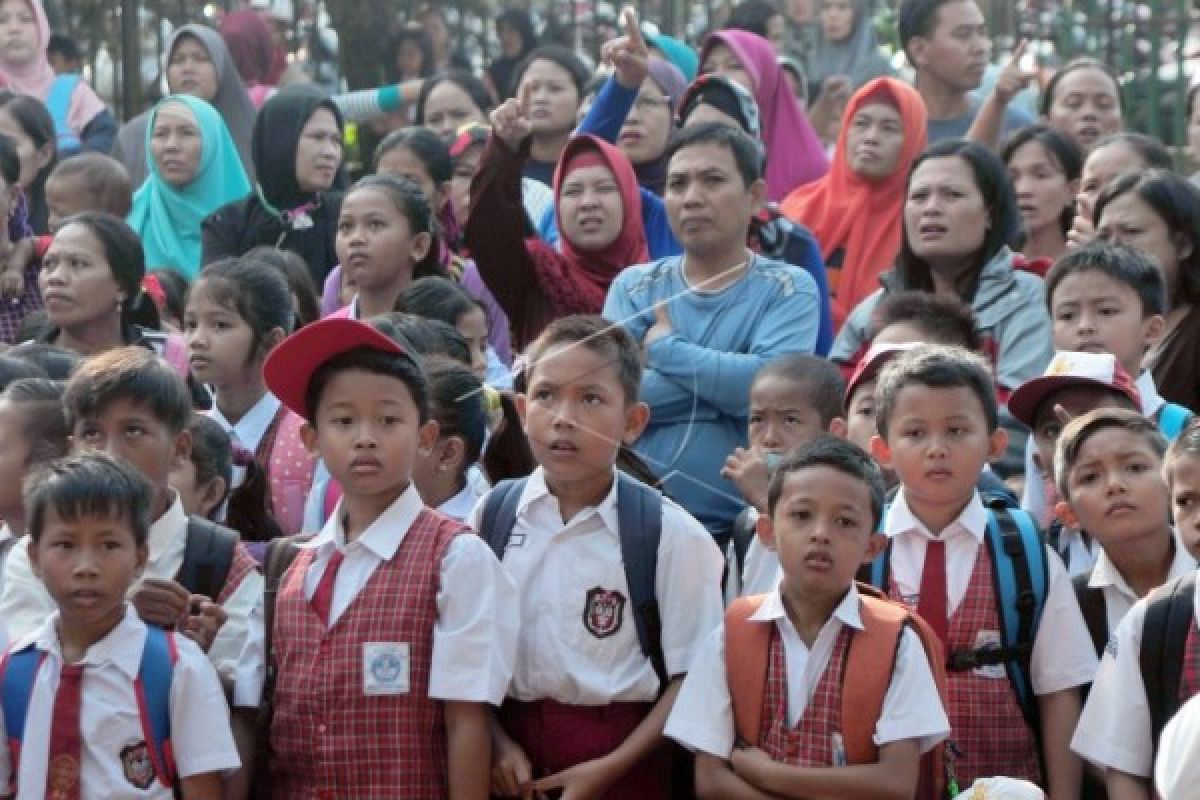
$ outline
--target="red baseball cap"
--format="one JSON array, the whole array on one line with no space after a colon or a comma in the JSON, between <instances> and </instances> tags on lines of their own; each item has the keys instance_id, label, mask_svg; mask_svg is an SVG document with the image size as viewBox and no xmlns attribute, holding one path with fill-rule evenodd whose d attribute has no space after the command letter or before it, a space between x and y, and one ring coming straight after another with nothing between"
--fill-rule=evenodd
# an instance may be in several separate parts
<instances>
[{"instance_id":1,"label":"red baseball cap","mask_svg":"<svg viewBox=\"0 0 1200 800\"><path fill-rule=\"evenodd\" d=\"M1140 394L1133 379L1112 354L1068 351L1059 351L1051 361L1043 375L1025 382L1012 393L1008 402L1008 408L1012 416L1029 428L1034 426L1036 413L1050 395L1063 389L1078 386L1092 386L1105 388L1123 394L1129 398L1138 410L1142 407Z\"/></svg>"},{"instance_id":2,"label":"red baseball cap","mask_svg":"<svg viewBox=\"0 0 1200 800\"><path fill-rule=\"evenodd\" d=\"M847 405L861 384L874 379L885 365L903 353L925 345L920 342L912 343L888 343L872 346L861 358L847 383L844 398Z\"/></svg>"},{"instance_id":3,"label":"red baseball cap","mask_svg":"<svg viewBox=\"0 0 1200 800\"><path fill-rule=\"evenodd\" d=\"M472 146L486 143L491 131L490 127L477 123L470 123L459 128L454 139L450 142L449 151L450 156L456 159Z\"/></svg>"},{"instance_id":4,"label":"red baseball cap","mask_svg":"<svg viewBox=\"0 0 1200 800\"><path fill-rule=\"evenodd\" d=\"M365 322L343 318L327 318L311 324L289 336L268 355L263 366L263 375L268 388L288 409L309 420L311 411L306 407L306 395L311 378L318 368L336 356L361 348L368 348L398 356L417 366L416 360L404 346Z\"/></svg>"}]
</instances>

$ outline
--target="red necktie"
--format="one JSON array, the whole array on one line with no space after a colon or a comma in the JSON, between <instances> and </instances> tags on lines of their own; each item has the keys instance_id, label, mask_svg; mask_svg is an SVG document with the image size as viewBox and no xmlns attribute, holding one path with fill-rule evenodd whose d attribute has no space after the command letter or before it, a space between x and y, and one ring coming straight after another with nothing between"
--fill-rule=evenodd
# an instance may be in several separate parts
<instances>
[{"instance_id":1,"label":"red necktie","mask_svg":"<svg viewBox=\"0 0 1200 800\"><path fill-rule=\"evenodd\" d=\"M320 579L311 599L311 606L326 627L328 628L334 588L337 573L344 558L344 553L340 550L335 550L332 555Z\"/></svg>"},{"instance_id":2,"label":"red necktie","mask_svg":"<svg viewBox=\"0 0 1200 800\"><path fill-rule=\"evenodd\" d=\"M943 646L947 646L948 628L947 594L945 552L945 542L939 539L928 540L920 586L917 612L932 628L942 642Z\"/></svg>"},{"instance_id":3,"label":"red necktie","mask_svg":"<svg viewBox=\"0 0 1200 800\"><path fill-rule=\"evenodd\" d=\"M46 800L80 800L81 742L80 714L82 691L83 665L63 665L54 701L46 785Z\"/></svg>"}]
</instances>

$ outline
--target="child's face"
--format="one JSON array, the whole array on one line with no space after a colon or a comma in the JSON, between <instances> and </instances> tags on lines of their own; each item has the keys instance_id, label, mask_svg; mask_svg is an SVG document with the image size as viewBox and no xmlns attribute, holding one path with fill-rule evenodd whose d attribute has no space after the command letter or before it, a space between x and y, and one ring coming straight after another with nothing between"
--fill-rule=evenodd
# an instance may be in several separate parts
<instances>
[{"instance_id":1,"label":"child's face","mask_svg":"<svg viewBox=\"0 0 1200 800\"><path fill-rule=\"evenodd\" d=\"M1160 315L1144 316L1142 304L1135 290L1099 271L1088 271L1067 275L1055 288L1051 303L1055 350L1113 354L1130 375L1140 375L1142 357L1148 346L1161 334L1163 319Z\"/></svg>"},{"instance_id":2,"label":"child's face","mask_svg":"<svg viewBox=\"0 0 1200 800\"><path fill-rule=\"evenodd\" d=\"M872 379L859 384L847 405L847 439L857 445L865 451L869 452L871 439L877 434L875 392L876 380Z\"/></svg>"},{"instance_id":3,"label":"child's face","mask_svg":"<svg viewBox=\"0 0 1200 800\"><path fill-rule=\"evenodd\" d=\"M1167 485L1161 473L1161 459L1141 435L1119 428L1104 428L1093 433L1079 449L1075 462L1067 472L1068 501L1082 528L1094 536L1106 547L1162 532L1168 524L1169 496Z\"/></svg>"},{"instance_id":4,"label":"child's face","mask_svg":"<svg viewBox=\"0 0 1200 800\"><path fill-rule=\"evenodd\" d=\"M201 482L198 478L194 461L190 458L185 460L177 467L170 472L169 484L178 494L185 513L202 517L209 518L220 505L226 493L225 481L221 476L213 476L208 482Z\"/></svg>"},{"instance_id":5,"label":"child's face","mask_svg":"<svg viewBox=\"0 0 1200 800\"><path fill-rule=\"evenodd\" d=\"M0 5L0 60L7 64L20 65L27 64L36 57L39 46L38 31L34 14L28 0L1 0Z\"/></svg>"},{"instance_id":6,"label":"child's face","mask_svg":"<svg viewBox=\"0 0 1200 800\"><path fill-rule=\"evenodd\" d=\"M25 434L28 421L25 414L9 402L0 400L0 516L7 520L13 515L22 516L22 484L28 465L30 446Z\"/></svg>"},{"instance_id":7,"label":"child's face","mask_svg":"<svg viewBox=\"0 0 1200 800\"><path fill-rule=\"evenodd\" d=\"M418 450L429 452L438 438L436 422L421 422L418 409L407 386L398 378L355 369L338 372L324 386L316 412L315 426L307 425L301 430L306 448L323 458L332 476L338 480L347 496L360 498L394 496L404 491L410 483Z\"/></svg>"},{"instance_id":8,"label":"child's face","mask_svg":"<svg viewBox=\"0 0 1200 800\"><path fill-rule=\"evenodd\" d=\"M1048 396L1037 410L1032 431L1037 451L1036 464L1046 476L1053 476L1055 447L1064 425L1055 411L1056 406L1061 406L1070 418L1075 418L1094 410L1102 408L1122 408L1134 410L1130 401L1122 399L1115 391L1097 387L1075 386L1058 391Z\"/></svg>"},{"instance_id":9,"label":"child's face","mask_svg":"<svg viewBox=\"0 0 1200 800\"><path fill-rule=\"evenodd\" d=\"M1177 531L1189 553L1195 558L1200 558L1200 458L1186 454L1174 457L1168 464L1166 472L1170 488L1172 517Z\"/></svg>"},{"instance_id":10,"label":"child's face","mask_svg":"<svg viewBox=\"0 0 1200 800\"><path fill-rule=\"evenodd\" d=\"M809 598L841 595L849 586L861 564L873 558L882 545L882 537L875 537L869 488L861 481L829 466L812 466L787 474L773 515L759 517L759 533L769 548L777 552L783 572L785 593Z\"/></svg>"},{"instance_id":11,"label":"child's face","mask_svg":"<svg viewBox=\"0 0 1200 800\"><path fill-rule=\"evenodd\" d=\"M191 437L189 431L174 432L147 407L131 398L120 397L111 401L92 416L78 419L72 433L72 448L73 452L101 451L128 461L149 481L162 500L166 495L170 474L190 458Z\"/></svg>"},{"instance_id":12,"label":"child's face","mask_svg":"<svg viewBox=\"0 0 1200 800\"><path fill-rule=\"evenodd\" d=\"M46 509L42 535L29 549L30 560L35 573L44 583L66 621L103 630L115 626L124 614L126 593L144 567L147 559L147 547L136 543L128 517L114 517L104 514L81 514L74 519L64 521L52 505Z\"/></svg>"},{"instance_id":13,"label":"child's face","mask_svg":"<svg viewBox=\"0 0 1200 800\"><path fill-rule=\"evenodd\" d=\"M202 281L189 294L184 316L184 333L188 347L190 371L194 378L202 383L214 385L219 392L222 386L243 386L257 379L261 371L260 359L252 358L255 347L255 332L240 314L225 305L217 303Z\"/></svg>"},{"instance_id":14,"label":"child's face","mask_svg":"<svg viewBox=\"0 0 1200 800\"><path fill-rule=\"evenodd\" d=\"M38 173L50 162L54 153L54 143L48 143L39 148L25 130L12 116L7 110L0 109L0 132L10 137L16 145L20 166L18 184L24 189L29 189L34 183ZM4 0L4 5L20 4L20 0Z\"/></svg>"},{"instance_id":15,"label":"child's face","mask_svg":"<svg viewBox=\"0 0 1200 800\"><path fill-rule=\"evenodd\" d=\"M456 325L457 330L466 339L471 357L471 371L481 380L485 380L487 368L488 325L486 316L481 308L475 307L459 316Z\"/></svg>"},{"instance_id":16,"label":"child's face","mask_svg":"<svg viewBox=\"0 0 1200 800\"><path fill-rule=\"evenodd\" d=\"M57 176L52 173L45 186L45 196L48 212L48 227L52 234L57 232L63 220L75 214L90 210L103 210L98 199L92 195L87 184L80 175L72 174Z\"/></svg>"},{"instance_id":17,"label":"child's face","mask_svg":"<svg viewBox=\"0 0 1200 800\"><path fill-rule=\"evenodd\" d=\"M964 503L972 496L985 463L1003 453L1007 440L1004 430L989 431L986 416L981 401L973 391L965 387L943 388L909 385L899 391L888 425L887 439L877 436L872 441L872 452L880 463L895 470L909 500L929 506L946 506Z\"/></svg>"},{"instance_id":18,"label":"child's face","mask_svg":"<svg viewBox=\"0 0 1200 800\"><path fill-rule=\"evenodd\" d=\"M413 233L408 219L383 190L367 188L354 191L345 197L341 210L335 239L336 251L346 277L357 285L359 291L369 293L401 289L410 281L414 264L424 258L430 246L429 233Z\"/></svg>"},{"instance_id":19,"label":"child's face","mask_svg":"<svg viewBox=\"0 0 1200 800\"><path fill-rule=\"evenodd\" d=\"M790 450L811 440L823 431L821 416L811 404L805 402L803 387L788 379L777 375L768 375L754 381L750 392L749 439L752 448L762 455L782 455Z\"/></svg>"},{"instance_id":20,"label":"child's face","mask_svg":"<svg viewBox=\"0 0 1200 800\"><path fill-rule=\"evenodd\" d=\"M609 479L620 444L631 444L641 433L648 418L648 410L643 403L630 403L626 398L617 374L617 368L604 356L576 342L550 347L531 369L526 393L517 396L517 406L533 455L551 480L559 484L581 484Z\"/></svg>"}]
</instances>

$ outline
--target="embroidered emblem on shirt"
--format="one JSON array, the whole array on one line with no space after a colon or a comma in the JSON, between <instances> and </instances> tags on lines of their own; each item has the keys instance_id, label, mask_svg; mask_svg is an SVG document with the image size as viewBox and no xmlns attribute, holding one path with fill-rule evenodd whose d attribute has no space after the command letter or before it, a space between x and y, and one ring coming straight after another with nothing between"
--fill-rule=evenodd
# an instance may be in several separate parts
<instances>
[{"instance_id":1,"label":"embroidered emblem on shirt","mask_svg":"<svg viewBox=\"0 0 1200 800\"><path fill-rule=\"evenodd\" d=\"M624 595L616 590L608 590L601 587L595 587L588 590L583 615L584 626L595 638L606 638L616 633L621 627L626 599Z\"/></svg>"},{"instance_id":2,"label":"embroidered emblem on shirt","mask_svg":"<svg viewBox=\"0 0 1200 800\"><path fill-rule=\"evenodd\" d=\"M145 741L139 741L123 748L120 752L120 758L125 778L132 785L138 789L143 790L149 788L156 778L153 763L150 757L149 749Z\"/></svg>"},{"instance_id":3,"label":"embroidered emblem on shirt","mask_svg":"<svg viewBox=\"0 0 1200 800\"><path fill-rule=\"evenodd\" d=\"M52 798L61 797L72 797L80 778L80 766L78 761L74 756L64 754L57 756L51 760L48 766L47 781L47 796Z\"/></svg>"}]
</instances>

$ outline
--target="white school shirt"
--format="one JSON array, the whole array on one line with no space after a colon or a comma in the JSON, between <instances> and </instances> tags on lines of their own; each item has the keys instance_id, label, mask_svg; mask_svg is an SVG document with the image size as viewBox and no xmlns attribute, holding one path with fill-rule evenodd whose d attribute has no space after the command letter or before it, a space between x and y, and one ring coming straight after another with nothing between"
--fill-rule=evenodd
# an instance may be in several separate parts
<instances>
[{"instance_id":1,"label":"white school shirt","mask_svg":"<svg viewBox=\"0 0 1200 800\"><path fill-rule=\"evenodd\" d=\"M13 550L5 566L4 588L0 598L0 619L4 620L13 641L22 639L39 629L45 620L57 607L41 581L33 572L28 555L29 537L24 537ZM233 680L248 667L240 662L247 638L251 635L252 613L262 602L264 584L262 576L256 571L249 572L222 606L228 617L217 634L208 652L208 658L223 677ZM172 505L150 528L148 539L149 558L142 577L174 580L183 562L188 519L177 492ZM132 597L137 587L136 582L128 594Z\"/></svg>"},{"instance_id":2,"label":"white school shirt","mask_svg":"<svg viewBox=\"0 0 1200 800\"><path fill-rule=\"evenodd\" d=\"M1113 632L1139 598L1101 547L1100 551L1088 581L1088 587L1100 589L1104 598L1106 611L1107 631ZM1197 569L1197 562L1188 552L1185 546L1175 536L1174 541L1174 555L1165 583L1186 575Z\"/></svg>"},{"instance_id":3,"label":"white school shirt","mask_svg":"<svg viewBox=\"0 0 1200 800\"><path fill-rule=\"evenodd\" d=\"M1152 775L1153 762L1151 720L1140 664L1140 647L1148 597L1136 602L1110 637L1071 743L1071 749L1081 757L1102 767L1111 768L1139 777L1148 778ZM1200 619L1200 592L1192 600L1194 619Z\"/></svg>"},{"instance_id":4,"label":"white school shirt","mask_svg":"<svg viewBox=\"0 0 1200 800\"><path fill-rule=\"evenodd\" d=\"M141 779L140 747L146 741L133 680L137 677L147 629L131 606L127 606L124 618L105 637L91 646L80 663L85 664L80 712L82 750L81 783L83 799L123 800L137 798L171 799L172 791L155 781L142 790L131 781ZM173 668L169 697L171 744L179 777L237 769L240 763L219 678L198 645L181 635L172 634L179 654ZM38 629L14 643L15 650L33 643L46 654L37 672L30 697L17 781L21 798L44 798L54 702L63 660L57 633L58 612L53 612ZM13 770L9 748L0 748L0 785L12 791Z\"/></svg>"},{"instance_id":5,"label":"white school shirt","mask_svg":"<svg viewBox=\"0 0 1200 800\"><path fill-rule=\"evenodd\" d=\"M608 495L596 506L583 509L564 524L557 499L548 489L541 467L532 472L517 505L516 521L502 561L520 588L520 624L516 664L508 695L520 701L547 699L571 705L601 706L616 702L654 702L661 684L639 643L620 547L615 477ZM673 677L687 672L701 639L723 620L720 582L725 562L707 530L679 506L664 497L655 586L661 621L661 641L667 673ZM483 502L472 513L473 528L479 529Z\"/></svg>"},{"instance_id":6,"label":"white school shirt","mask_svg":"<svg viewBox=\"0 0 1200 800\"><path fill-rule=\"evenodd\" d=\"M1142 414L1151 419L1167 403L1158 390L1152 374L1150 370L1143 370L1136 380L1135 385L1140 395Z\"/></svg>"},{"instance_id":7,"label":"white school shirt","mask_svg":"<svg viewBox=\"0 0 1200 800\"><path fill-rule=\"evenodd\" d=\"M724 626L718 626L702 642L669 717L663 733L689 749L728 759L735 743L735 725L725 660ZM898 647L893 672L873 738L877 746L907 739L919 739L921 752L925 752L949 736L951 730L922 643L914 631L905 626ZM788 705L788 725L797 727L824 673L841 630L845 625L861 631L860 596L853 584L819 632L811 650L799 636L785 610L778 587L767 595L751 620L774 621L784 648Z\"/></svg>"},{"instance_id":8,"label":"white school shirt","mask_svg":"<svg viewBox=\"0 0 1200 800\"><path fill-rule=\"evenodd\" d=\"M1047 545L1046 553L1049 581L1044 610L1034 639L1031 657L1032 688L1036 695L1045 695L1081 686L1093 680L1097 665L1095 650L1078 605L1073 587L1060 558ZM905 601L915 606L918 599L927 543L934 537L909 509L902 487L884 518L884 533L893 540L890 561L891 575ZM939 538L945 542L948 615L953 614L964 598L980 546L984 547L989 514L976 491L960 516L944 530ZM1006 681L1003 672L983 667L976 674ZM999 641L1000 631L979 633L990 642Z\"/></svg>"},{"instance_id":9,"label":"white school shirt","mask_svg":"<svg viewBox=\"0 0 1200 800\"><path fill-rule=\"evenodd\" d=\"M442 558L428 693L431 698L450 701L502 703L511 677L516 644L517 588L485 542L477 535L465 534L454 537ZM345 555L334 582L329 621L332 626L344 613L381 563L392 560L424 505L416 489L411 485L365 530L352 542L346 545L342 524L341 501L320 533L300 547L316 551L303 583L306 598L311 599L335 549L341 549Z\"/></svg>"},{"instance_id":10,"label":"white school shirt","mask_svg":"<svg viewBox=\"0 0 1200 800\"><path fill-rule=\"evenodd\" d=\"M207 412L208 416L220 425L229 435L232 442L255 455L281 404L271 392L266 392L239 420L236 424L230 423L217 406L215 394L212 408ZM240 486L245 480L246 467L234 464L232 482L234 488Z\"/></svg>"},{"instance_id":11,"label":"white school shirt","mask_svg":"<svg viewBox=\"0 0 1200 800\"><path fill-rule=\"evenodd\" d=\"M471 465L466 474L465 485L461 491L441 504L437 510L459 521L465 521L481 498L487 494L490 488L486 478L478 465Z\"/></svg>"},{"instance_id":12,"label":"white school shirt","mask_svg":"<svg viewBox=\"0 0 1200 800\"><path fill-rule=\"evenodd\" d=\"M726 577L724 592L726 607L739 597L765 594L774 589L782 578L782 572L776 552L767 548L755 531L747 547L742 565L742 570L740 576L732 567L737 565L736 550L732 541L727 545L726 560L731 567ZM760 513L752 505L747 508L747 523L753 528L756 524Z\"/></svg>"},{"instance_id":13,"label":"white school shirt","mask_svg":"<svg viewBox=\"0 0 1200 800\"><path fill-rule=\"evenodd\" d=\"M10 554L19 540L13 533L9 525L5 522L0 528L0 594L2 594L4 582L4 571L5 565Z\"/></svg>"}]
</instances>

